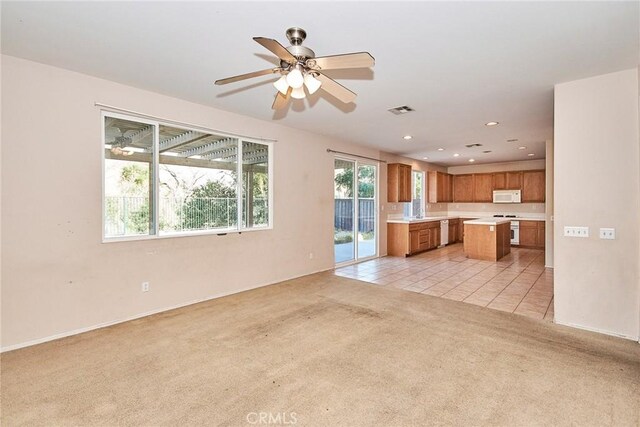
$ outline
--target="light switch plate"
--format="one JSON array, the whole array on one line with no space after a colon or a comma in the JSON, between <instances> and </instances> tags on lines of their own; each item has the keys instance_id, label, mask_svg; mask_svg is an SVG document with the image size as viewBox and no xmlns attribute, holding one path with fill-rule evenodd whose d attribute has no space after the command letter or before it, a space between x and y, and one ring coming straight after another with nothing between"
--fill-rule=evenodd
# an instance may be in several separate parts
<instances>
[{"instance_id":1,"label":"light switch plate","mask_svg":"<svg viewBox=\"0 0 640 427\"><path fill-rule=\"evenodd\" d=\"M601 239L615 240L615 229L613 228L600 228L599 233L600 240Z\"/></svg>"},{"instance_id":2,"label":"light switch plate","mask_svg":"<svg viewBox=\"0 0 640 427\"><path fill-rule=\"evenodd\" d=\"M581 227L565 226L564 229L564 236L567 237L575 237L588 238L589 236L589 227Z\"/></svg>"}]
</instances>

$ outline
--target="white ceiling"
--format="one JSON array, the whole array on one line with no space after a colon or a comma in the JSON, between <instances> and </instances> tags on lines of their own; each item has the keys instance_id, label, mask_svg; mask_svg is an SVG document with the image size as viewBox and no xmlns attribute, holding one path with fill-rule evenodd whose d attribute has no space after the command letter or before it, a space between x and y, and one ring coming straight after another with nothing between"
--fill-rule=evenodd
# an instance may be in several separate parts
<instances>
[{"instance_id":1,"label":"white ceiling","mask_svg":"<svg viewBox=\"0 0 640 427\"><path fill-rule=\"evenodd\" d=\"M639 61L639 2L625 2L195 2L2 2L2 52L100 77L254 117L347 140L418 159L428 156L431 162L448 165L466 164L472 156L480 163L544 158L544 141L553 135L553 84L635 67ZM354 104L343 105L321 91L307 100L295 101L285 113L271 111L274 75L223 86L213 86L213 80L271 67L271 54L252 40L253 35L274 38L286 45L285 29L298 25L308 32L306 43L319 56L368 50L377 60L374 69L326 72L359 95ZM416 111L399 117L387 112L387 108L408 104ZM494 119L501 125L488 128L483 124ZM481 148L464 148L469 143L482 143ZM401 138L408 133L414 137L409 143ZM518 142L506 143L516 137Z\"/></svg>"}]
</instances>

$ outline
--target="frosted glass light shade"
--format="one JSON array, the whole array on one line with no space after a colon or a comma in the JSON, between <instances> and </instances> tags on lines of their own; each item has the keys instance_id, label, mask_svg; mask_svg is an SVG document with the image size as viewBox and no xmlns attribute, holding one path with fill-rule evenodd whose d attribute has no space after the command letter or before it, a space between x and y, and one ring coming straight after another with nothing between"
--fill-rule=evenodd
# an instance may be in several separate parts
<instances>
[{"instance_id":1,"label":"frosted glass light shade","mask_svg":"<svg viewBox=\"0 0 640 427\"><path fill-rule=\"evenodd\" d=\"M274 87L281 93L286 96L289 87L286 76L283 75L283 76L274 83Z\"/></svg>"},{"instance_id":2,"label":"frosted glass light shade","mask_svg":"<svg viewBox=\"0 0 640 427\"><path fill-rule=\"evenodd\" d=\"M314 93L320 88L321 84L321 82L310 74L306 74L304 77L304 83L310 95Z\"/></svg>"},{"instance_id":3,"label":"frosted glass light shade","mask_svg":"<svg viewBox=\"0 0 640 427\"><path fill-rule=\"evenodd\" d=\"M304 91L304 89L302 86L298 88L294 88L291 93L291 97L295 99L304 99L306 95Z\"/></svg>"},{"instance_id":4,"label":"frosted glass light shade","mask_svg":"<svg viewBox=\"0 0 640 427\"><path fill-rule=\"evenodd\" d=\"M302 87L304 80L301 71L296 68L295 68L287 74L286 79L287 83L294 89L296 89Z\"/></svg>"}]
</instances>

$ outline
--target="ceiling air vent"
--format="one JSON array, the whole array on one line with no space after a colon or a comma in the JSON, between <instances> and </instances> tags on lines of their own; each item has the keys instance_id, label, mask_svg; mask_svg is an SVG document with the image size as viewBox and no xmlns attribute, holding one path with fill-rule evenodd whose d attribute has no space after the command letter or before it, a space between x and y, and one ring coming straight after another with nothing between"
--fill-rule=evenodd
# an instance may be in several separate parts
<instances>
[{"instance_id":1,"label":"ceiling air vent","mask_svg":"<svg viewBox=\"0 0 640 427\"><path fill-rule=\"evenodd\" d=\"M408 113L414 111L414 109L410 107L405 105L406 106L401 106L392 108L388 110L390 112L396 115L400 115Z\"/></svg>"},{"instance_id":2,"label":"ceiling air vent","mask_svg":"<svg viewBox=\"0 0 640 427\"><path fill-rule=\"evenodd\" d=\"M475 144L470 144L464 145L468 148L479 147L483 145L479 143L473 143Z\"/></svg>"}]
</instances>

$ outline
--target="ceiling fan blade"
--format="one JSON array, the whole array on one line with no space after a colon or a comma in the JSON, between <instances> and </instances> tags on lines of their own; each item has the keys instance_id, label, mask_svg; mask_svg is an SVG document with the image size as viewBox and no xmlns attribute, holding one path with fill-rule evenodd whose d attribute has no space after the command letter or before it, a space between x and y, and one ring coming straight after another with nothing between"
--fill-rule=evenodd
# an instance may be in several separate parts
<instances>
[{"instance_id":1,"label":"ceiling fan blade","mask_svg":"<svg viewBox=\"0 0 640 427\"><path fill-rule=\"evenodd\" d=\"M272 105L272 109L276 110L284 108L287 104L292 90L290 87L287 92L287 95L283 95L280 91L277 92L273 103Z\"/></svg>"},{"instance_id":2,"label":"ceiling fan blade","mask_svg":"<svg viewBox=\"0 0 640 427\"><path fill-rule=\"evenodd\" d=\"M290 63L295 63L297 60L289 51L276 40L262 37L254 37L253 40L254 40L273 53L279 58L284 61Z\"/></svg>"},{"instance_id":3,"label":"ceiling fan blade","mask_svg":"<svg viewBox=\"0 0 640 427\"><path fill-rule=\"evenodd\" d=\"M359 52L357 53L353 53L336 55L313 58L307 61L307 65L311 68L321 70L340 69L373 67L375 64L375 59L367 52Z\"/></svg>"},{"instance_id":4,"label":"ceiling fan blade","mask_svg":"<svg viewBox=\"0 0 640 427\"><path fill-rule=\"evenodd\" d=\"M239 81L247 79L264 75L276 73L281 70L278 68L272 68L240 75L218 80L214 81L216 85L222 85Z\"/></svg>"},{"instance_id":5,"label":"ceiling fan blade","mask_svg":"<svg viewBox=\"0 0 640 427\"><path fill-rule=\"evenodd\" d=\"M334 80L321 73L316 73L318 74L316 78L321 81L322 84L320 88L324 90L328 93L344 103L350 103L354 101L357 96L356 94L340 84Z\"/></svg>"}]
</instances>

